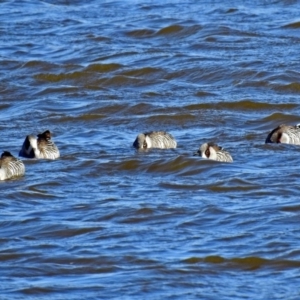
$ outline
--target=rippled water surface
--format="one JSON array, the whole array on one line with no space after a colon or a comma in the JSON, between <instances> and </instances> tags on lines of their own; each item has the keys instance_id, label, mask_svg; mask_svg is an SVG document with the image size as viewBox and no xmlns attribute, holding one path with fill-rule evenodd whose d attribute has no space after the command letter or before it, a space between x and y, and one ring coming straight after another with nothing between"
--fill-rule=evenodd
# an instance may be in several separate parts
<instances>
[{"instance_id":1,"label":"rippled water surface","mask_svg":"<svg viewBox=\"0 0 300 300\"><path fill-rule=\"evenodd\" d=\"M26 135L49 129L61 152L61 158L55 161L24 160L26 171L25 177L1 182L0 285L2 299L299 299L300 258L299 145L264 145L267 134L278 124L299 124L300 64L300 2L286 0L274 1L37 1L0 1L0 125L1 131L0 148L17 156ZM170 132L178 142L178 149L136 152L131 145L138 133L150 130L164 130ZM200 145L212 140L230 151L234 160L233 164L219 163L192 156Z\"/></svg>"}]
</instances>

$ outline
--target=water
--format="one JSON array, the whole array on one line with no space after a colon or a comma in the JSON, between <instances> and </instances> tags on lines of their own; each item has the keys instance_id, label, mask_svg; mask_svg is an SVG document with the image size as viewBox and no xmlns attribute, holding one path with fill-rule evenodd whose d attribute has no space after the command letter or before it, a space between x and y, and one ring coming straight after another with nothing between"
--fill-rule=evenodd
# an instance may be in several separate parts
<instances>
[{"instance_id":1,"label":"water","mask_svg":"<svg viewBox=\"0 0 300 300\"><path fill-rule=\"evenodd\" d=\"M26 177L1 182L0 286L2 299L299 299L299 212L298 193L300 165L299 147L290 145L264 145L268 133L280 123L299 124L300 61L299 3L295 1L232 1L224 3L217 1L79 1L2 1L0 5L0 85L1 97L0 108L1 148L17 156L26 135L50 129L63 157L56 161L41 161L25 159ZM131 146L137 134L149 130L166 130L176 138L179 148L172 150L154 150L139 154ZM200 144L212 140L231 152L234 164L217 163L192 156Z\"/></svg>"}]
</instances>

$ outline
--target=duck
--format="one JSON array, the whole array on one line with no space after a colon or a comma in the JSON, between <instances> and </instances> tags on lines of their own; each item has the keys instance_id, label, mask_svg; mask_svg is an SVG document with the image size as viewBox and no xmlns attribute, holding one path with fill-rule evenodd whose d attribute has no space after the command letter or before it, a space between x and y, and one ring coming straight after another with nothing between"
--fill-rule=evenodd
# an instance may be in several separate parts
<instances>
[{"instance_id":1,"label":"duck","mask_svg":"<svg viewBox=\"0 0 300 300\"><path fill-rule=\"evenodd\" d=\"M221 162L233 162L232 156L231 156L229 152L224 149L216 144L211 142L209 142L201 145L197 152L194 153L194 155L197 155L207 159L213 160Z\"/></svg>"},{"instance_id":2,"label":"duck","mask_svg":"<svg viewBox=\"0 0 300 300\"><path fill-rule=\"evenodd\" d=\"M152 131L150 132L140 133L136 138L133 144L133 146L137 149L144 149L155 148L166 149L175 148L177 147L177 143L173 136L171 134L164 131Z\"/></svg>"},{"instance_id":3,"label":"duck","mask_svg":"<svg viewBox=\"0 0 300 300\"><path fill-rule=\"evenodd\" d=\"M281 124L276 128L269 133L266 139L265 143L282 143L289 144L300 145L300 124L294 125L289 125Z\"/></svg>"},{"instance_id":4,"label":"duck","mask_svg":"<svg viewBox=\"0 0 300 300\"><path fill-rule=\"evenodd\" d=\"M23 144L22 148L19 153L19 156L28 158L45 159L52 159L52 160L56 159L60 157L60 153L57 147L53 141L51 139L52 135L50 131L48 130L47 130L42 133L37 135L37 138L33 135L27 135Z\"/></svg>"},{"instance_id":5,"label":"duck","mask_svg":"<svg viewBox=\"0 0 300 300\"><path fill-rule=\"evenodd\" d=\"M25 173L25 166L23 162L19 159L14 157L10 152L6 151L4 151L1 156L0 161L0 180L6 180L14 177L23 176Z\"/></svg>"}]
</instances>

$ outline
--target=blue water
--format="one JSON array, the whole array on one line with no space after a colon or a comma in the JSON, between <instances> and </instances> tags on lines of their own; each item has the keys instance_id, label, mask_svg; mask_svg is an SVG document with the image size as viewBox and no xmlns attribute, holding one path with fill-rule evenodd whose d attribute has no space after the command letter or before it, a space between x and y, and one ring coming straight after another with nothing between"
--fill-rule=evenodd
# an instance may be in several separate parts
<instances>
[{"instance_id":1,"label":"blue water","mask_svg":"<svg viewBox=\"0 0 300 300\"><path fill-rule=\"evenodd\" d=\"M300 62L300 34L299 3L295 1L234 1L223 3L215 1L74 1L31 1L1 1L0 6L0 127L1 131L0 148L17 156L26 135L39 133L49 129L61 153L61 158L55 161L23 159L26 169L25 177L0 182L1 231L0 236L0 290L2 299L300 299L298 284L300 273L298 185L300 168L299 145L265 145L266 135L281 123L299 124ZM178 149L138 152L131 146L138 133L151 130L166 130L177 139ZM208 141L214 141L229 151L235 161L231 164L220 163L192 156L201 144Z\"/></svg>"}]
</instances>

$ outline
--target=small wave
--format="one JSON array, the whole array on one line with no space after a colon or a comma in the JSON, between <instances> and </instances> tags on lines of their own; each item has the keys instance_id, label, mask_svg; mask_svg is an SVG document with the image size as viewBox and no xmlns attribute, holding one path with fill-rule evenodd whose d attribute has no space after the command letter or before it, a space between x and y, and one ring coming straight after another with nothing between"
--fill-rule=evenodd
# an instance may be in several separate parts
<instances>
[{"instance_id":1,"label":"small wave","mask_svg":"<svg viewBox=\"0 0 300 300\"><path fill-rule=\"evenodd\" d=\"M296 104L291 103L277 104L272 104L264 102L257 102L250 100L240 100L242 101L232 102L224 102L208 103L194 104L186 106L185 107L186 109L191 110L211 109L218 110L243 110L241 111L250 110L255 110L253 111L264 110L276 109L279 110L290 110L298 107L298 105Z\"/></svg>"},{"instance_id":2,"label":"small wave","mask_svg":"<svg viewBox=\"0 0 300 300\"><path fill-rule=\"evenodd\" d=\"M177 33L185 29L184 28L184 27L180 25L174 24L176 25L171 25L163 28L159 30L157 34L160 35L168 35Z\"/></svg>"},{"instance_id":3,"label":"small wave","mask_svg":"<svg viewBox=\"0 0 300 300\"><path fill-rule=\"evenodd\" d=\"M87 75L83 72L75 71L76 72L68 73L62 73L58 74L48 73L41 73L34 76L35 79L38 80L50 82L54 83L67 80L78 80Z\"/></svg>"},{"instance_id":4,"label":"small wave","mask_svg":"<svg viewBox=\"0 0 300 300\"><path fill-rule=\"evenodd\" d=\"M50 94L56 94L65 93L63 94L71 93L75 93L80 91L80 89L79 87L71 86L60 86L56 87L48 87L41 90L33 94L36 96L44 96ZM54 109L53 105L51 108L54 110Z\"/></svg>"},{"instance_id":5,"label":"small wave","mask_svg":"<svg viewBox=\"0 0 300 300\"><path fill-rule=\"evenodd\" d=\"M109 78L102 78L97 80L94 84L99 85L100 85L103 87L115 87L126 86L124 87L133 86L144 86L149 84L153 82L143 79L136 78L134 77L130 77L121 75L117 75Z\"/></svg>"},{"instance_id":6,"label":"small wave","mask_svg":"<svg viewBox=\"0 0 300 300\"><path fill-rule=\"evenodd\" d=\"M295 213L300 211L300 205L293 205L291 206L285 206L280 209L281 211L288 212L293 212Z\"/></svg>"},{"instance_id":7,"label":"small wave","mask_svg":"<svg viewBox=\"0 0 300 300\"><path fill-rule=\"evenodd\" d=\"M239 257L235 258L228 259L221 256L215 255L213 256L209 256L201 258L195 257L191 257L184 260L183 259L183 263L190 264L197 264L201 263L218 264L223 265L227 267L234 267L232 268L238 267L245 268L249 270L254 270L265 267L269 267L282 270L283 269L298 269L300 266L300 261L285 260L267 259L262 258L253 256L240 258Z\"/></svg>"},{"instance_id":8,"label":"small wave","mask_svg":"<svg viewBox=\"0 0 300 300\"><path fill-rule=\"evenodd\" d=\"M217 96L216 95L216 94L204 91L198 91L195 95L195 96L200 97Z\"/></svg>"},{"instance_id":9,"label":"small wave","mask_svg":"<svg viewBox=\"0 0 300 300\"><path fill-rule=\"evenodd\" d=\"M94 73L109 73L119 69L122 68L122 64L112 63L110 64L92 64L81 70L67 73L61 72L63 73L49 73L51 72L44 73L40 73L33 76L37 80L45 81L54 83L64 81L80 81L78 80L85 82L89 79L89 77L93 78Z\"/></svg>"},{"instance_id":10,"label":"small wave","mask_svg":"<svg viewBox=\"0 0 300 300\"><path fill-rule=\"evenodd\" d=\"M110 161L101 165L100 168L104 170L102 172L106 170L114 171L139 172L140 174L144 173L163 174L175 174L185 176L195 175L205 171L209 171L212 165L217 166L221 165L220 168L225 165L214 161L193 157L193 151L191 151L190 155L178 155L177 150L157 149L149 149L151 150L138 152L136 157L125 161L114 162ZM175 186L179 189L189 189L191 185ZM192 185L191 189L197 189L197 187ZM163 185L171 185L168 183L160 183ZM163 158L161 157L162 153L164 154Z\"/></svg>"},{"instance_id":11,"label":"small wave","mask_svg":"<svg viewBox=\"0 0 300 300\"><path fill-rule=\"evenodd\" d=\"M296 94L300 93L300 83L298 82L294 82L290 83L286 85L277 85L273 87L274 89L275 90L281 92L285 92L298 93Z\"/></svg>"},{"instance_id":12,"label":"small wave","mask_svg":"<svg viewBox=\"0 0 300 300\"><path fill-rule=\"evenodd\" d=\"M67 226L61 226L61 228L57 228L52 226L47 231L47 228L43 229L41 229L40 233L43 237L63 238L76 237L76 236L88 234L97 231L101 228L97 227L93 227L69 228L64 228ZM36 234L37 237L39 234Z\"/></svg>"},{"instance_id":13,"label":"small wave","mask_svg":"<svg viewBox=\"0 0 300 300\"><path fill-rule=\"evenodd\" d=\"M233 179L224 183L225 182L220 182L217 184L207 185L207 189L213 192L217 192L221 193L232 192L232 190L237 190L240 192L256 191L260 188L257 184L253 184L252 182L237 178Z\"/></svg>"},{"instance_id":14,"label":"small wave","mask_svg":"<svg viewBox=\"0 0 300 300\"><path fill-rule=\"evenodd\" d=\"M56 291L56 288L52 287L30 287L28 288L23 288L19 290L20 293L26 295L44 295L50 293L52 293Z\"/></svg>"},{"instance_id":15,"label":"small wave","mask_svg":"<svg viewBox=\"0 0 300 300\"><path fill-rule=\"evenodd\" d=\"M29 60L31 61L27 61L22 67L23 68L38 69L42 69L47 70L59 67L57 64L52 63L45 61L33 60Z\"/></svg>"},{"instance_id":16,"label":"small wave","mask_svg":"<svg viewBox=\"0 0 300 300\"><path fill-rule=\"evenodd\" d=\"M228 14L234 13L238 12L238 9L236 8L230 8L226 10L225 13Z\"/></svg>"},{"instance_id":17,"label":"small wave","mask_svg":"<svg viewBox=\"0 0 300 300\"><path fill-rule=\"evenodd\" d=\"M150 29L136 29L138 30L133 30L126 33L129 37L140 38L150 37L154 35L155 33L155 31Z\"/></svg>"},{"instance_id":18,"label":"small wave","mask_svg":"<svg viewBox=\"0 0 300 300\"><path fill-rule=\"evenodd\" d=\"M300 122L300 118L299 115L288 114L284 113L277 112L272 114L271 114L260 121L263 123L269 122L269 124L277 124L277 125L285 123L288 125L292 125L296 124Z\"/></svg>"},{"instance_id":19,"label":"small wave","mask_svg":"<svg viewBox=\"0 0 300 300\"><path fill-rule=\"evenodd\" d=\"M284 25L283 28L297 29L300 28L300 21L295 21L297 22L294 22Z\"/></svg>"},{"instance_id":20,"label":"small wave","mask_svg":"<svg viewBox=\"0 0 300 300\"><path fill-rule=\"evenodd\" d=\"M120 75L126 76L139 77L143 77L147 76L148 79L150 75L151 76L159 78L162 78L163 74L163 70L158 68L149 67L145 67L140 69L135 69L127 71L120 73Z\"/></svg>"},{"instance_id":21,"label":"small wave","mask_svg":"<svg viewBox=\"0 0 300 300\"><path fill-rule=\"evenodd\" d=\"M123 67L121 64L113 63L109 63L111 64L92 64L88 66L85 70L87 72L105 73L108 73L119 69Z\"/></svg>"},{"instance_id":22,"label":"small wave","mask_svg":"<svg viewBox=\"0 0 300 300\"><path fill-rule=\"evenodd\" d=\"M99 42L110 42L111 40L111 38L109 37L103 36L99 36L92 34L88 34L87 37L88 38L94 41Z\"/></svg>"},{"instance_id":23,"label":"small wave","mask_svg":"<svg viewBox=\"0 0 300 300\"><path fill-rule=\"evenodd\" d=\"M142 116L145 112L150 111L154 109L154 106L148 103L138 103L138 104L130 106L127 110L126 113L130 115L137 115L142 114Z\"/></svg>"},{"instance_id":24,"label":"small wave","mask_svg":"<svg viewBox=\"0 0 300 300\"><path fill-rule=\"evenodd\" d=\"M178 24L174 24L169 26L168 26L161 29L155 34L158 36L168 36L172 35L179 36L177 35L183 36L187 36L192 35L196 33L203 28L199 25L187 26L183 26Z\"/></svg>"},{"instance_id":25,"label":"small wave","mask_svg":"<svg viewBox=\"0 0 300 300\"><path fill-rule=\"evenodd\" d=\"M0 110L4 110L10 107L10 105L6 104L0 104Z\"/></svg>"}]
</instances>

